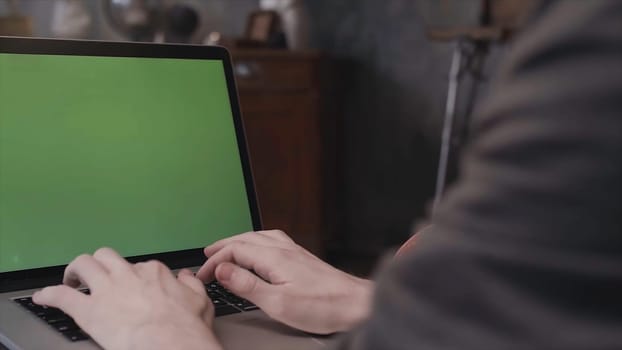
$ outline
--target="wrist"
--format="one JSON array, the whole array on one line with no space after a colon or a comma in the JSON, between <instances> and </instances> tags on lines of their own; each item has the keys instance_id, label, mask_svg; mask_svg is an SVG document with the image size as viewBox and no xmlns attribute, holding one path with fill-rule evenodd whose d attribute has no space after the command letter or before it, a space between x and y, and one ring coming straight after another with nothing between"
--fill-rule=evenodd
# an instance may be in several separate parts
<instances>
[{"instance_id":1,"label":"wrist","mask_svg":"<svg viewBox=\"0 0 622 350\"><path fill-rule=\"evenodd\" d=\"M370 280L350 276L352 283L350 291L347 295L339 314L340 321L338 327L338 332L348 331L354 328L360 323L368 318L371 311L372 299L374 284L375 283Z\"/></svg>"}]
</instances>

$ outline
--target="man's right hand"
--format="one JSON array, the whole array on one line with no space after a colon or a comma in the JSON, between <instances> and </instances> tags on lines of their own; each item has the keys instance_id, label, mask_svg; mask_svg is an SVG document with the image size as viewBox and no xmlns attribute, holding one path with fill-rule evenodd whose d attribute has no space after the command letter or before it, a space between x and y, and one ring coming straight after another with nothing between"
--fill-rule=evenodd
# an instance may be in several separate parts
<instances>
[{"instance_id":1,"label":"man's right hand","mask_svg":"<svg viewBox=\"0 0 622 350\"><path fill-rule=\"evenodd\" d=\"M373 282L352 276L332 267L293 242L284 232L274 231L250 232L219 241L205 248L205 255L209 258L197 273L197 277L206 282L215 279L234 293L254 303L271 317L290 326L308 332L319 334L327 334L349 330L369 315Z\"/></svg>"}]
</instances>

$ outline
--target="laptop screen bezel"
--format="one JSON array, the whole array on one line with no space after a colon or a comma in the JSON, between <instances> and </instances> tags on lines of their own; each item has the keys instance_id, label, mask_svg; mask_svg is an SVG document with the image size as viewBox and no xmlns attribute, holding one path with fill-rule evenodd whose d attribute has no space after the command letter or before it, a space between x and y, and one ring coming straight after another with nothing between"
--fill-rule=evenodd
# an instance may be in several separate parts
<instances>
[{"instance_id":1,"label":"laptop screen bezel","mask_svg":"<svg viewBox=\"0 0 622 350\"><path fill-rule=\"evenodd\" d=\"M121 42L24 38L6 37L0 37L0 53L107 57L164 58L194 59L201 60L220 60L223 64L242 168L252 222L253 230L261 230L260 213L253 181L243 122L241 115L238 96L229 52L224 47L171 44L164 44ZM0 292L7 292L41 287L52 284L60 283L66 265L47 267L7 272L0 272ZM126 258L131 262L147 261L155 259L163 262L172 269L200 265L205 259L201 247L194 249L137 256Z\"/></svg>"}]
</instances>

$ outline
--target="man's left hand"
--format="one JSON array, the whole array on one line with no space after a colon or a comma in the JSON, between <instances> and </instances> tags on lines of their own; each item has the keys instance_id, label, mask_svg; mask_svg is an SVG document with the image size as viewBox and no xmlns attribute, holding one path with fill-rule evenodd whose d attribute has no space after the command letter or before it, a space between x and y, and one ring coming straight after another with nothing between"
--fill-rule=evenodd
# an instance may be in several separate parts
<instances>
[{"instance_id":1,"label":"man's left hand","mask_svg":"<svg viewBox=\"0 0 622 350\"><path fill-rule=\"evenodd\" d=\"M81 255L68 265L64 276L63 285L48 287L33 295L34 302L63 310L103 348L111 350L142 349L221 349L211 329L214 313L212 304L207 296L202 282L195 278L190 271L181 271L177 278L164 264L154 261L132 265L111 249L101 248L92 255ZM86 295L75 289L82 284L90 288L90 295Z\"/></svg>"}]
</instances>

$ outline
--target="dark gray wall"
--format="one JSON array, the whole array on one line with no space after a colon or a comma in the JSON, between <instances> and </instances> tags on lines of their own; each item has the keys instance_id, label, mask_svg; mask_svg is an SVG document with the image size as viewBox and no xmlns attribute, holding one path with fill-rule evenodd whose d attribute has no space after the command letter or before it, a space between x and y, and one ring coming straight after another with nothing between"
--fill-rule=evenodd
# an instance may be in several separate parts
<instances>
[{"instance_id":1,"label":"dark gray wall","mask_svg":"<svg viewBox=\"0 0 622 350\"><path fill-rule=\"evenodd\" d=\"M411 234L414 220L424 216L426 203L433 193L452 45L447 43L434 43L426 38L426 27L475 24L478 19L480 0L445 1L429 0L339 0L307 0L311 21L314 46L345 62L343 74L345 86L342 139L343 193L343 215L342 242L336 242L336 248L344 248L352 252L374 254L389 246L401 243Z\"/></svg>"},{"instance_id":2,"label":"dark gray wall","mask_svg":"<svg viewBox=\"0 0 622 350\"><path fill-rule=\"evenodd\" d=\"M339 213L343 224L333 248L358 253L376 253L391 245L399 244L411 234L413 222L424 216L426 203L433 193L452 44L430 42L425 35L427 27L436 27L475 24L478 17L480 0L305 0L310 17L313 46L344 63L341 78L344 85L342 123L342 165L341 193L343 200ZM206 7L207 29L221 31L230 35L238 35L242 33L247 13L257 6L258 0L192 0ZM48 36L53 4L51 0L21 0L23 11L35 17L36 35ZM100 0L84 0L95 16L92 37L109 38L114 35L97 14ZM0 0L0 14L6 10ZM463 87L461 97L467 96Z\"/></svg>"}]
</instances>

